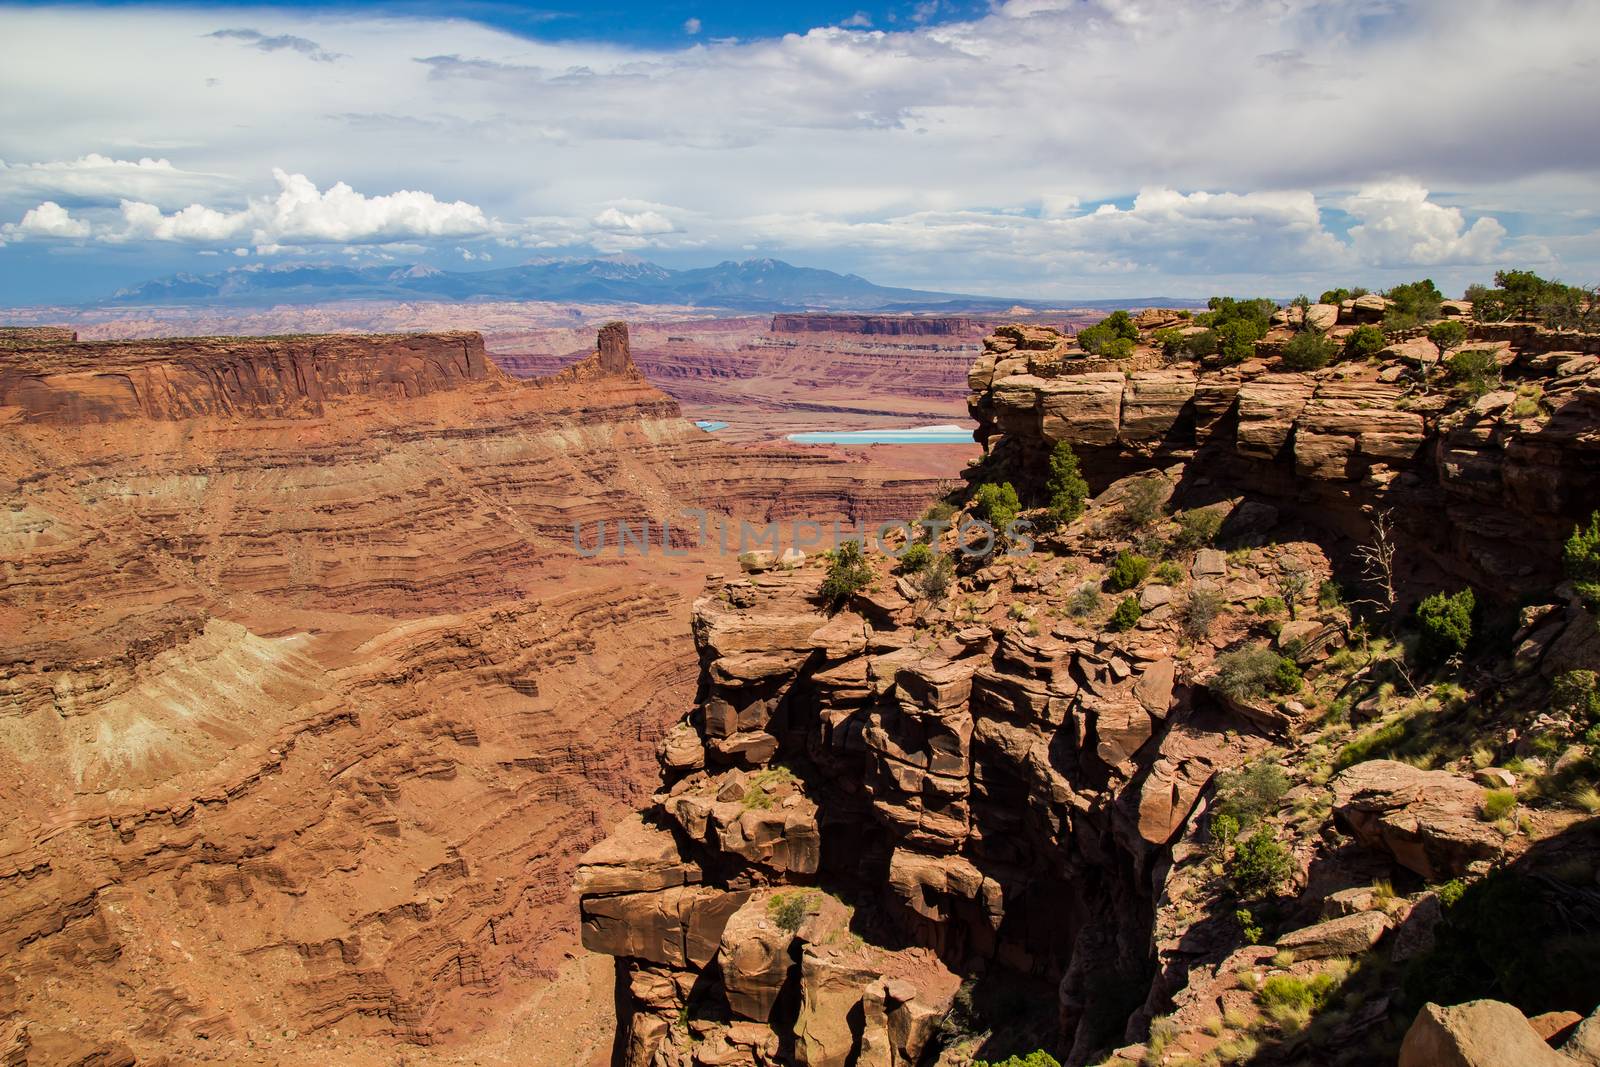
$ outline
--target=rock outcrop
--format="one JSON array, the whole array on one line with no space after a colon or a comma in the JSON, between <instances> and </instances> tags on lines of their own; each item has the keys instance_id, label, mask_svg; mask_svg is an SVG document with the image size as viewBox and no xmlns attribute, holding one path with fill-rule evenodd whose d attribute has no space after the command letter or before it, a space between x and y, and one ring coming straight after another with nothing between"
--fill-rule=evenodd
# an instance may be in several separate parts
<instances>
[{"instance_id":1,"label":"rock outcrop","mask_svg":"<svg viewBox=\"0 0 1600 1067\"><path fill-rule=\"evenodd\" d=\"M1313 372L1274 370L1280 339L1261 341L1262 357L1236 366L1167 363L1153 347L1142 347L1128 360L1110 361L1089 356L1045 326L1007 328L990 337L969 376L969 409L1000 463L1042 473L1041 450L1067 440L1099 484L1142 465L1186 461L1189 468L1297 509L1322 511L1327 527L1360 538L1372 510L1391 511L1413 548L1441 567L1508 594L1550 588L1562 541L1600 493L1600 363L1579 351L1550 353L1550 333L1477 327L1471 346L1499 347L1505 389L1464 404L1423 380L1441 356L1425 337L1390 347L1376 365L1343 363ZM1413 358L1415 344L1429 347L1431 358Z\"/></svg>"},{"instance_id":2,"label":"rock outcrop","mask_svg":"<svg viewBox=\"0 0 1600 1067\"><path fill-rule=\"evenodd\" d=\"M616 1048L626 1065L903 1063L937 1054L945 1064L1046 1047L1066 1063L1174 1063L1246 1055L1243 1036L1224 1049L1224 1029L1284 1035L1267 1064L1312 1057L1302 1035L1312 1007L1351 976L1351 958L1415 961L1432 953L1445 906L1423 883L1475 878L1527 845L1485 818L1486 792L1465 773L1370 759L1333 773L1345 707L1376 688L1357 654L1335 655L1352 631L1332 575L1351 572L1366 513L1428 502L1432 511L1397 521L1442 570L1478 575L1516 542L1524 564L1484 579L1489 591L1550 590L1552 530L1567 533L1598 470L1590 406L1600 387L1585 363L1556 374L1509 348L1507 365L1538 377L1550 406L1521 419L1390 377L1384 362L1308 373L1272 369L1274 337L1244 366L1170 365L1148 344L1124 363L1089 358L1054 329L1012 325L991 335L969 372L972 412L992 447L974 479L1013 481L1026 505L1042 501L1047 453L1070 442L1098 492L1083 515L1037 532L1035 553L958 559L946 594L880 565L872 583L824 609L817 563L713 581L693 611L702 674L694 708L660 746L663 779L642 820L675 854L649 853L639 879L660 864L700 873L694 884L634 890L628 903L587 890L579 902L592 948L617 956L618 987L630 990ZM1400 991L1370 982L1311 1038L1349 1051L1385 1042ZM1593 620L1572 599L1531 614L1518 641L1550 625L1521 672L1531 692L1557 644L1586 641ZM1473 436L1489 472L1472 492L1443 456L1474 419L1495 425ZM975 1035L962 1029L985 992L1028 998L1033 1010ZM946 1014L937 1046L901 1040L896 1004ZM1158 577L1112 578L1106 565L1138 551L1166 556ZM601 936L609 915L630 908L669 936ZM1381 319L1384 302L1310 311L1322 323ZM1543 434L1559 436L1571 453L1544 453L1536 479L1518 479ZM1397 579L1402 600L1435 582L1420 565ZM1519 530L1497 530L1490 517L1515 502ZM603 844L585 862L601 869L616 849ZM1183 320L1146 312L1146 330ZM698 921L708 948L690 957ZM1559 493L1528 492L1540 478Z\"/></svg>"}]
</instances>

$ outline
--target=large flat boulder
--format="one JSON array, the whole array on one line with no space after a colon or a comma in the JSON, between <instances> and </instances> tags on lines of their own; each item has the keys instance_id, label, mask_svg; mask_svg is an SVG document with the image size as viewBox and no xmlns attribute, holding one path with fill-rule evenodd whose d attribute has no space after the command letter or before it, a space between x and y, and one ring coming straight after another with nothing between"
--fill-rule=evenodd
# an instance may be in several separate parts
<instances>
[{"instance_id":1,"label":"large flat boulder","mask_svg":"<svg viewBox=\"0 0 1600 1067\"><path fill-rule=\"evenodd\" d=\"M1376 945L1390 926L1388 917L1380 911L1365 911L1336 918L1286 933L1278 938L1276 943L1279 948L1293 951L1297 959L1318 959L1339 956L1356 956Z\"/></svg>"},{"instance_id":2,"label":"large flat boulder","mask_svg":"<svg viewBox=\"0 0 1600 1067\"><path fill-rule=\"evenodd\" d=\"M1424 771L1395 760L1372 760L1357 764L1338 775L1333 781L1335 822L1366 846L1389 852L1397 862L1434 883L1465 873L1473 863L1496 860L1505 850L1502 835L1477 817L1484 790L1469 780L1444 771Z\"/></svg>"},{"instance_id":3,"label":"large flat boulder","mask_svg":"<svg viewBox=\"0 0 1600 1067\"><path fill-rule=\"evenodd\" d=\"M1431 1003L1424 1005L1404 1037L1397 1067L1574 1067L1576 1061L1550 1048L1518 1009L1506 1003L1492 1000L1479 1000L1446 1007Z\"/></svg>"}]
</instances>

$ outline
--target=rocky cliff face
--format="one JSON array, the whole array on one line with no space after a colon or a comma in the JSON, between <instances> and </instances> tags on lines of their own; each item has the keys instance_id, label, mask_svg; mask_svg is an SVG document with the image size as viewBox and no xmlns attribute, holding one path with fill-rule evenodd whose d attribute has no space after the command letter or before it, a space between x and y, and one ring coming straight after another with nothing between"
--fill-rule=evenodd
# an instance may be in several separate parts
<instances>
[{"instance_id":1,"label":"rocky cliff face","mask_svg":"<svg viewBox=\"0 0 1600 1067\"><path fill-rule=\"evenodd\" d=\"M12 343L0 372L0 408L16 408L21 420L69 426L139 418L166 421L204 417L266 418L323 415L327 401L352 397L406 400L502 376L485 358L481 336L470 333L334 337L206 338L155 341L45 342L36 348Z\"/></svg>"},{"instance_id":2,"label":"rocky cliff face","mask_svg":"<svg viewBox=\"0 0 1600 1067\"><path fill-rule=\"evenodd\" d=\"M10 815L0 840L0 1048L11 1063L173 1061L393 1063L397 1041L411 1062L450 1061L464 1044L525 1060L528 1047L584 1062L610 1028L582 1013L553 1040L528 1021L532 994L583 982L568 891L576 856L643 797L654 742L697 684L688 607L710 557L578 557L572 525L673 517L686 506L753 520L794 512L821 519L900 514L933 491L926 478L891 483L835 458L725 447L683 420L675 403L636 373L619 325L578 365L550 380L515 382L486 361L477 335L84 343L38 337L0 349L0 788Z\"/></svg>"},{"instance_id":3,"label":"rocky cliff face","mask_svg":"<svg viewBox=\"0 0 1600 1067\"><path fill-rule=\"evenodd\" d=\"M835 333L898 337L943 336L975 338L981 335L985 327L979 320L963 317L939 316L885 316L829 314L780 314L773 316L770 328L773 334Z\"/></svg>"},{"instance_id":4,"label":"rocky cliff face","mask_svg":"<svg viewBox=\"0 0 1600 1067\"><path fill-rule=\"evenodd\" d=\"M1185 461L1190 472L1256 492L1292 508L1318 510L1327 530L1360 538L1369 524L1364 511L1386 509L1435 564L1506 592L1549 588L1562 541L1600 495L1600 360L1591 352L1593 338L1507 326L1478 326L1460 348L1492 351L1500 376L1500 386L1464 405L1423 379L1447 356L1423 336L1390 344L1377 361L1296 373L1273 366L1282 337L1268 337L1258 358L1234 367L1168 363L1152 350L1115 363L1075 353L1071 341L1045 328L1010 328L990 337L969 376L969 406L984 441L998 436L995 459L1037 479L1045 467L1039 457L1060 440L1070 442L1099 482L1140 466Z\"/></svg>"},{"instance_id":5,"label":"rocky cliff face","mask_svg":"<svg viewBox=\"0 0 1600 1067\"><path fill-rule=\"evenodd\" d=\"M1557 674L1600 663L1594 619L1573 597L1554 592L1549 543L1595 502L1600 385L1594 358L1566 347L1496 346L1507 388L1464 401L1423 372L1441 358L1411 343L1373 362L1306 374L1276 369L1272 335L1244 366L1166 365L1150 344L1117 365L1092 361L1053 331L1013 327L990 337L971 371L972 411L995 448L975 478L1008 478L1037 500L1054 443L1070 442L1099 490L1083 516L1040 537L1035 553L959 563L948 592L879 560L873 583L825 611L820 565L713 580L693 609L701 678L693 709L661 741L662 782L647 806L579 861L584 945L616 958L622 1064L955 1064L1048 1048L1064 1062L1382 1062L1411 1021L1395 975L1432 952L1442 904L1427 884L1478 877L1506 862L1547 873L1590 846L1539 850L1570 830L1572 814L1535 812L1508 829L1485 821L1486 787L1536 770L1471 772L1529 748L1529 717ZM1393 697L1405 661L1374 650L1330 582L1360 582L1355 540L1381 509L1406 528L1398 592L1410 599L1446 573L1477 575L1486 591L1539 591L1503 664L1448 691L1426 678L1409 705ZM1369 756L1429 730L1424 712L1468 740L1433 741L1438 771ZM1348 1009L1304 1029L1330 990L1343 992ZM1263 660L1280 681L1240 684L1244 664ZM1143 552L1163 561L1129 577L1112 563Z\"/></svg>"}]
</instances>

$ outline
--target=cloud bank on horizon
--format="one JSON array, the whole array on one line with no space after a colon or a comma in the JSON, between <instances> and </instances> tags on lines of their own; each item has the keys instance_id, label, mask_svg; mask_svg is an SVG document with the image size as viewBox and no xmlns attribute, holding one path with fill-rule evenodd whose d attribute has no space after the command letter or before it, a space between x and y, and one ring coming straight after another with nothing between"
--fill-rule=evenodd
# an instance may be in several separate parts
<instances>
[{"instance_id":1,"label":"cloud bank on horizon","mask_svg":"<svg viewBox=\"0 0 1600 1067\"><path fill-rule=\"evenodd\" d=\"M220 256L510 264L534 255L635 252L676 264L767 254L866 275L883 284L1039 298L1296 290L1348 281L1379 285L1428 273L1454 289L1512 264L1591 284L1600 279L1600 114L1583 102L1600 95L1600 6L1570 0L1009 0L973 16L883 30L864 12L800 33L737 40L691 17L679 42L645 45L522 35L464 19L282 8L0 7L0 27L16 47L0 74L0 280L15 298L93 298L113 275L133 279Z\"/></svg>"}]
</instances>

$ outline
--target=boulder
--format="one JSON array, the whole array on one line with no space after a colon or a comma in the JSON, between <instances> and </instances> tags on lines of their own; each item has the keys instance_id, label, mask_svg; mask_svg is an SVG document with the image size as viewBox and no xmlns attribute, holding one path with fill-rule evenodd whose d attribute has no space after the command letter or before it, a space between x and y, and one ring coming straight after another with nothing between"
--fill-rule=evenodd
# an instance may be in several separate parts
<instances>
[{"instance_id":1,"label":"boulder","mask_svg":"<svg viewBox=\"0 0 1600 1067\"><path fill-rule=\"evenodd\" d=\"M1479 1000L1447 1007L1431 1003L1424 1005L1404 1037L1397 1067L1572 1067L1574 1061L1550 1048L1517 1008L1499 1001Z\"/></svg>"},{"instance_id":2,"label":"boulder","mask_svg":"<svg viewBox=\"0 0 1600 1067\"><path fill-rule=\"evenodd\" d=\"M800 984L801 1006L794 1025L794 1061L801 1067L844 1067L853 1060L858 1043L862 1001L867 983L878 979L878 973L848 953L830 947L807 945L802 955Z\"/></svg>"},{"instance_id":3,"label":"boulder","mask_svg":"<svg viewBox=\"0 0 1600 1067\"><path fill-rule=\"evenodd\" d=\"M684 721L674 725L663 738L658 748L658 758L668 772L683 773L702 768L706 762L704 744L699 733L690 722Z\"/></svg>"},{"instance_id":4,"label":"boulder","mask_svg":"<svg viewBox=\"0 0 1600 1067\"><path fill-rule=\"evenodd\" d=\"M1238 418L1236 448L1241 454L1263 459L1276 459L1288 442L1296 420L1313 393L1316 381L1305 374L1267 374L1243 383L1237 392Z\"/></svg>"},{"instance_id":5,"label":"boulder","mask_svg":"<svg viewBox=\"0 0 1600 1067\"><path fill-rule=\"evenodd\" d=\"M1392 343L1379 353L1380 357L1386 360L1395 360L1416 368L1427 369L1436 365L1440 359L1439 348L1425 336Z\"/></svg>"},{"instance_id":6,"label":"boulder","mask_svg":"<svg viewBox=\"0 0 1600 1067\"><path fill-rule=\"evenodd\" d=\"M1293 951L1297 959L1318 959L1339 956L1357 956L1377 944L1389 927L1388 916L1376 911L1364 911L1339 917L1286 933L1277 939L1276 947Z\"/></svg>"},{"instance_id":7,"label":"boulder","mask_svg":"<svg viewBox=\"0 0 1600 1067\"><path fill-rule=\"evenodd\" d=\"M1304 312L1304 318L1307 325L1320 331L1325 332L1332 329L1338 322L1340 307L1336 304L1323 304L1319 303L1310 305Z\"/></svg>"},{"instance_id":8,"label":"boulder","mask_svg":"<svg viewBox=\"0 0 1600 1067\"><path fill-rule=\"evenodd\" d=\"M1227 574L1228 566L1226 553L1217 549L1200 549L1196 554L1191 570L1192 575L1197 579L1212 578L1220 578Z\"/></svg>"},{"instance_id":9,"label":"boulder","mask_svg":"<svg viewBox=\"0 0 1600 1067\"><path fill-rule=\"evenodd\" d=\"M1126 444L1135 445L1160 443L1179 421L1195 392L1196 376L1189 367L1134 373L1128 377L1122 396L1120 423L1120 438Z\"/></svg>"},{"instance_id":10,"label":"boulder","mask_svg":"<svg viewBox=\"0 0 1600 1067\"><path fill-rule=\"evenodd\" d=\"M1341 313L1348 313L1349 321L1356 323L1370 323L1381 322L1390 302L1380 295L1368 293L1341 304Z\"/></svg>"},{"instance_id":11,"label":"boulder","mask_svg":"<svg viewBox=\"0 0 1600 1067\"><path fill-rule=\"evenodd\" d=\"M1139 604L1141 611L1148 612L1171 602L1173 598L1173 592L1170 586L1156 584L1146 585L1139 598Z\"/></svg>"},{"instance_id":12,"label":"boulder","mask_svg":"<svg viewBox=\"0 0 1600 1067\"><path fill-rule=\"evenodd\" d=\"M698 865L682 857L671 832L645 823L641 815L635 814L623 819L608 836L590 848L579 860L576 877L576 888L580 895L598 895L645 892L700 882L701 873Z\"/></svg>"},{"instance_id":13,"label":"boulder","mask_svg":"<svg viewBox=\"0 0 1600 1067\"><path fill-rule=\"evenodd\" d=\"M757 1022L768 1022L792 966L790 948L795 934L778 926L769 913L772 896L763 893L746 901L724 927L718 953L718 959L728 1006L737 1017Z\"/></svg>"},{"instance_id":14,"label":"boulder","mask_svg":"<svg viewBox=\"0 0 1600 1067\"><path fill-rule=\"evenodd\" d=\"M1124 374L1114 372L1085 374L1049 380L1035 379L1041 386L1037 391L1041 416L1040 433L1046 442L1052 444L1064 440L1070 441L1074 446L1109 445L1116 443L1121 431L1121 412L1125 381Z\"/></svg>"},{"instance_id":15,"label":"boulder","mask_svg":"<svg viewBox=\"0 0 1600 1067\"><path fill-rule=\"evenodd\" d=\"M725 921L748 899L748 891L730 893L703 886L682 886L665 890L609 896L586 896L581 899L582 943L586 949L610 955L636 958L677 968L702 967L716 955Z\"/></svg>"},{"instance_id":16,"label":"boulder","mask_svg":"<svg viewBox=\"0 0 1600 1067\"><path fill-rule=\"evenodd\" d=\"M1351 767L1333 779L1335 822L1366 846L1387 851L1396 861L1433 883L1465 873L1473 863L1495 860L1504 853L1504 840L1498 831L1478 819L1483 788L1446 771L1424 771L1395 760L1370 760Z\"/></svg>"}]
</instances>

